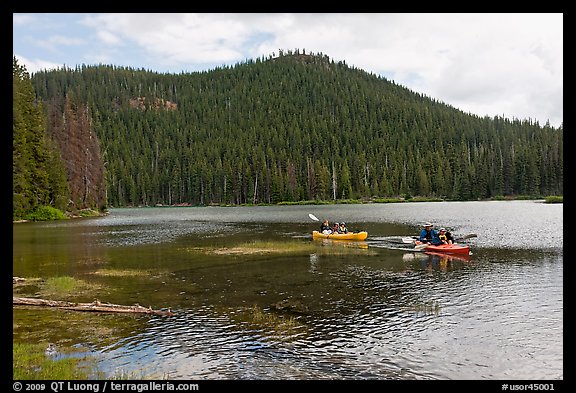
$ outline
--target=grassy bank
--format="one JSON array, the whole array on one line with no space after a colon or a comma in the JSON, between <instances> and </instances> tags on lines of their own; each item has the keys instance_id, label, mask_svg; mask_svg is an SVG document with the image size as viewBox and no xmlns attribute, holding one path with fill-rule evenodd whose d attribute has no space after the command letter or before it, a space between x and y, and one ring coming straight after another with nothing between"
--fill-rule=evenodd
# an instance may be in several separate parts
<instances>
[{"instance_id":1,"label":"grassy bank","mask_svg":"<svg viewBox=\"0 0 576 393\"><path fill-rule=\"evenodd\" d=\"M66 220L71 218L94 217L100 217L108 214L108 211L100 211L92 209L84 209L72 212L64 212L50 206L40 206L35 209L22 216L13 216L13 223L17 223L33 221L33 222L40 221L45 221Z\"/></svg>"}]
</instances>

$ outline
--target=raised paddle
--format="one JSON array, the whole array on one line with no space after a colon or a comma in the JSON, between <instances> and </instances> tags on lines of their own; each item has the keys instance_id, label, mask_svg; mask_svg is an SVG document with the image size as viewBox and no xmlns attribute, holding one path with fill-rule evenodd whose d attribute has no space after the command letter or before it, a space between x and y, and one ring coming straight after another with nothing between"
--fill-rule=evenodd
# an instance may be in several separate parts
<instances>
[{"instance_id":1,"label":"raised paddle","mask_svg":"<svg viewBox=\"0 0 576 393\"><path fill-rule=\"evenodd\" d=\"M320 221L316 216L310 213L310 214L307 215L313 220L316 221Z\"/></svg>"},{"instance_id":2,"label":"raised paddle","mask_svg":"<svg viewBox=\"0 0 576 393\"><path fill-rule=\"evenodd\" d=\"M465 240L471 238L476 238L477 236L477 234L472 233L470 234L465 235L462 237L454 239L457 241L460 241Z\"/></svg>"}]
</instances>

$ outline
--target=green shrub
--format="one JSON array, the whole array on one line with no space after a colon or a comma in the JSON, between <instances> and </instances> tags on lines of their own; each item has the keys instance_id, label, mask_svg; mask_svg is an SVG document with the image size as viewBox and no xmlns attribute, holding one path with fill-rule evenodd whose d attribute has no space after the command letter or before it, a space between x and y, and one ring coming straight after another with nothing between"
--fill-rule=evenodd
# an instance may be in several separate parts
<instances>
[{"instance_id":1,"label":"green shrub","mask_svg":"<svg viewBox=\"0 0 576 393\"><path fill-rule=\"evenodd\" d=\"M563 203L563 196L548 196L546 197L545 198L545 203Z\"/></svg>"},{"instance_id":2,"label":"green shrub","mask_svg":"<svg viewBox=\"0 0 576 393\"><path fill-rule=\"evenodd\" d=\"M375 204L376 203L402 203L406 201L402 198L378 198L374 199Z\"/></svg>"},{"instance_id":3,"label":"green shrub","mask_svg":"<svg viewBox=\"0 0 576 393\"><path fill-rule=\"evenodd\" d=\"M341 199L336 201L338 202L336 203L341 204L361 204L362 202L361 200L355 199Z\"/></svg>"},{"instance_id":4,"label":"green shrub","mask_svg":"<svg viewBox=\"0 0 576 393\"><path fill-rule=\"evenodd\" d=\"M66 215L60 210L49 206L40 206L33 211L24 216L24 219L31 221L41 221L58 220L67 219Z\"/></svg>"}]
</instances>

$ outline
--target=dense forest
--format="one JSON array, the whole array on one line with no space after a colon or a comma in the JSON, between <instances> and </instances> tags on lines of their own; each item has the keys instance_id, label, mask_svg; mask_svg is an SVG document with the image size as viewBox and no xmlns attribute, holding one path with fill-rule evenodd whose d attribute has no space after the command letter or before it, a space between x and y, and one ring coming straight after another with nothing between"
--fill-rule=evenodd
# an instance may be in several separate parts
<instances>
[{"instance_id":1,"label":"dense forest","mask_svg":"<svg viewBox=\"0 0 576 393\"><path fill-rule=\"evenodd\" d=\"M479 117L410 90L384 78L330 59L325 55L295 50L198 73L165 74L139 69L102 65L37 72L30 79L39 106L45 115L47 132L62 151L74 131L85 145L83 151L75 150L64 155L75 158L66 165L69 181L73 171L78 179L73 201L100 205L123 206L166 204L231 204L408 196L422 196L461 200L520 195L542 196L563 194L563 130L528 120ZM96 184L102 181L106 186L106 196L96 192L88 203L87 183Z\"/></svg>"},{"instance_id":2,"label":"dense forest","mask_svg":"<svg viewBox=\"0 0 576 393\"><path fill-rule=\"evenodd\" d=\"M99 141L91 127L87 107L74 101L70 94L65 97L52 97L47 108L36 98L28 72L13 58L13 219L20 219L42 207L52 207L61 211L73 212L88 208L102 210L106 208L104 170L100 155Z\"/></svg>"}]
</instances>

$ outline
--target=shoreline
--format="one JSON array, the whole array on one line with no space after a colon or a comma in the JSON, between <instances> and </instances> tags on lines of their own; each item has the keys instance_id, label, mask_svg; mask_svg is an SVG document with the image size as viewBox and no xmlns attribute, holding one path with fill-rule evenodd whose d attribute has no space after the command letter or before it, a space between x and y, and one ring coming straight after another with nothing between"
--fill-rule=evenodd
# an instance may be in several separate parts
<instances>
[{"instance_id":1,"label":"shoreline","mask_svg":"<svg viewBox=\"0 0 576 393\"><path fill-rule=\"evenodd\" d=\"M84 209L79 211L79 212L83 214L73 214L66 211L66 219L90 218L91 217L102 217L106 216L110 214L108 210L103 211L101 212L96 210L90 209ZM23 219L13 220L13 224L23 223L30 222L53 221L61 221L59 220L39 220L39 221Z\"/></svg>"}]
</instances>

